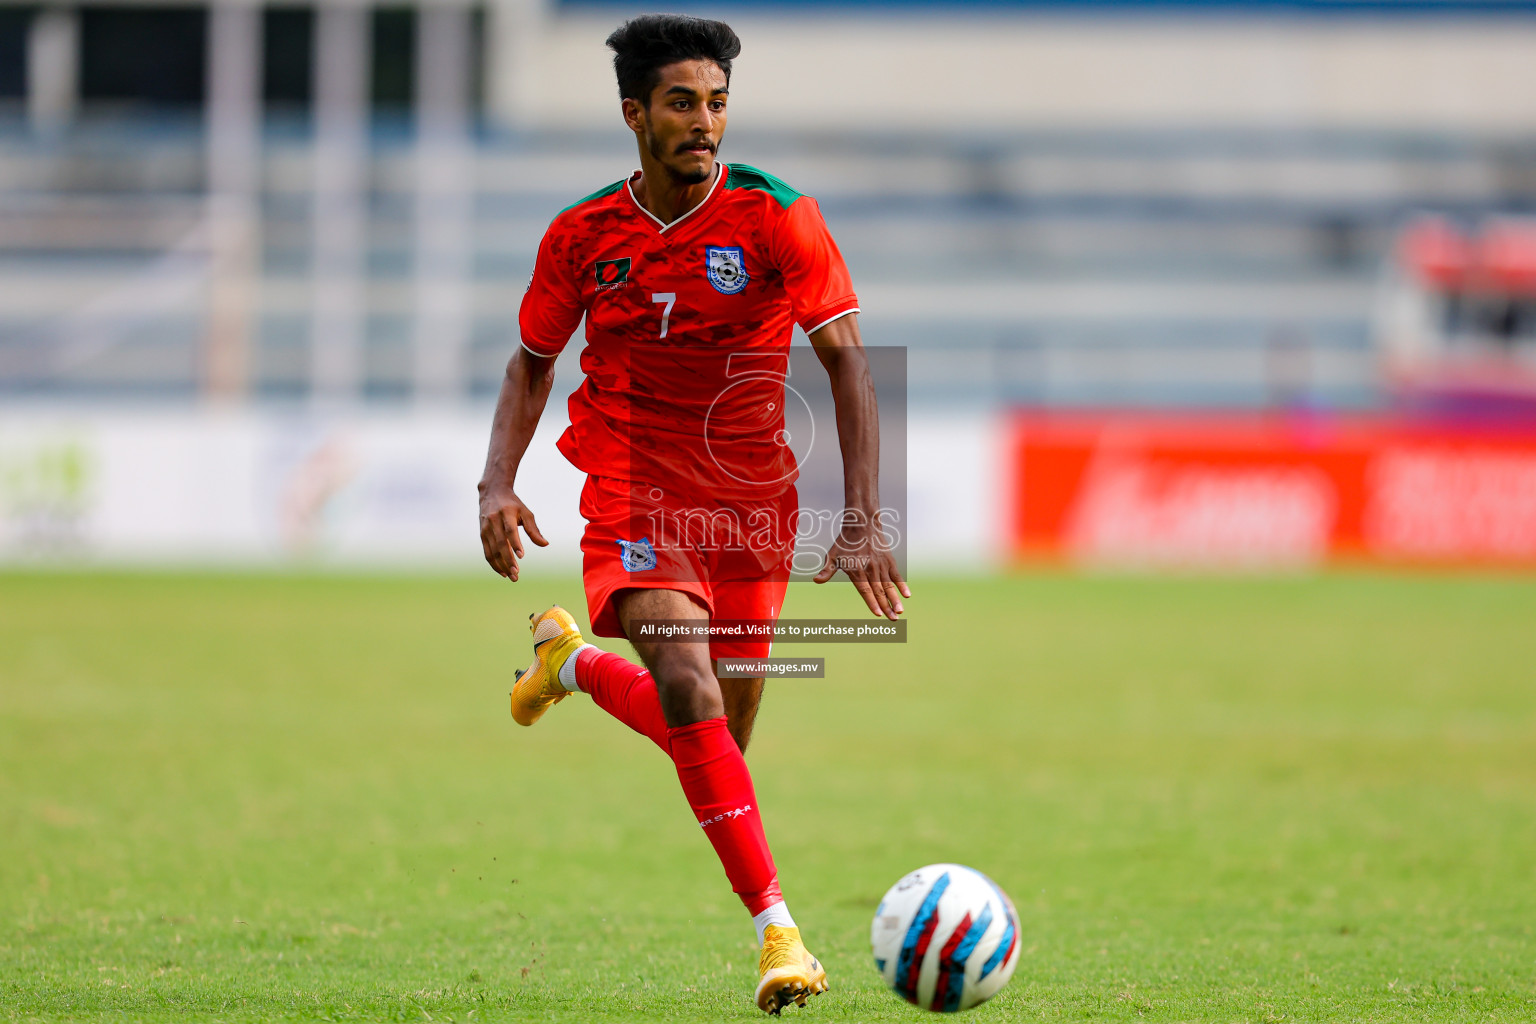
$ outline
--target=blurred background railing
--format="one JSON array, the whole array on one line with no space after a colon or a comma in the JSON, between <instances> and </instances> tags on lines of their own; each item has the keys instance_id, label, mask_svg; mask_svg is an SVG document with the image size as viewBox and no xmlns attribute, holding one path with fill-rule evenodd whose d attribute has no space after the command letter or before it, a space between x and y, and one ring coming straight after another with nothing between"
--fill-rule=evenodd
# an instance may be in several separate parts
<instances>
[{"instance_id":1,"label":"blurred background railing","mask_svg":"<svg viewBox=\"0 0 1536 1024\"><path fill-rule=\"evenodd\" d=\"M1418 372L1452 352L1479 308L1477 395L1533 366L1536 325L1520 247L1536 204L1536 3L1125 3L753 4L709 9L731 19L744 39L724 157L762 166L819 199L860 288L866 341L906 347L913 423L973 450L1012 443L996 425L1017 409L1268 410L1385 414L1411 407L1446 374ZM251 4L0 6L0 402L12 414L0 448L43 423L119 410L242 415L320 423L347 417L443 416L478 432L517 336L516 314L538 239L554 212L633 167L633 143L621 126L602 37L632 9L588 3ZM1442 235L1471 247L1487 224L1515 240L1512 272L1492 288L1477 256L1444 273ZM992 456L977 456L962 504L986 501L1006 518ZM981 524L967 550L995 551L999 527ZM1529 418L1536 387L1514 386L1514 418ZM578 383L575 359L563 359L556 390Z\"/></svg>"},{"instance_id":2,"label":"blurred background railing","mask_svg":"<svg viewBox=\"0 0 1536 1024\"><path fill-rule=\"evenodd\" d=\"M1315 133L1037 133L1002 137L792 136L733 129L725 156L764 166L820 199L859 284L870 342L910 347L912 400L922 403L1259 407L1300 403L1366 408L1381 401L1373 331L1384 262L1403 223L1428 209L1468 219L1530 207L1536 198L1536 148L1464 138ZM197 120L99 118L46 137L15 117L0 130L0 388L7 395L190 399L206 392L284 403L322 397L377 402L476 400L492 394L516 337L515 316L538 239L554 210L630 169L632 143L621 133L558 135L479 129L459 154L438 152L401 120L374 126L355 165L355 198L344 202L320 169L328 158L303 119L266 127L251 171L250 222L211 197L208 133ZM253 252L220 252L231 232Z\"/></svg>"}]
</instances>

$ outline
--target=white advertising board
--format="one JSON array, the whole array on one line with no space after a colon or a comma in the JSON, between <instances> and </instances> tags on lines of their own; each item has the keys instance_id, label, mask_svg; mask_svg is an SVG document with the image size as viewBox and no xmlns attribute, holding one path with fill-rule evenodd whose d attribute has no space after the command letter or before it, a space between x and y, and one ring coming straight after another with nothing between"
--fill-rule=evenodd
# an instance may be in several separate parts
<instances>
[{"instance_id":1,"label":"white advertising board","mask_svg":"<svg viewBox=\"0 0 1536 1024\"><path fill-rule=\"evenodd\" d=\"M107 411L39 408L0 412L0 560L8 562L91 562L152 564L333 563L349 565L473 567L480 563L476 486L482 470L489 427L488 410L458 413L317 415L254 411ZM987 562L999 548L998 433L989 417L922 415L908 421L908 555L917 565L971 567ZM554 448L563 420L550 417L530 446L519 473L518 492L534 511L551 547L530 551L529 570L567 570L580 564L577 502L583 478Z\"/></svg>"}]
</instances>

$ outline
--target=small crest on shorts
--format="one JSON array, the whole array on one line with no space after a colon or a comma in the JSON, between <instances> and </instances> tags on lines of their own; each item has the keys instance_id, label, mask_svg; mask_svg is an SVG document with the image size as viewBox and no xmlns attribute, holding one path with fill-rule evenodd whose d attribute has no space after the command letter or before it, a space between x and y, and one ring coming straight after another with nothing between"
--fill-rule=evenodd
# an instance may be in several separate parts
<instances>
[{"instance_id":1,"label":"small crest on shorts","mask_svg":"<svg viewBox=\"0 0 1536 1024\"><path fill-rule=\"evenodd\" d=\"M635 572L653 569L657 563L654 548L647 538L643 538L638 541L617 540L622 550L622 564L626 571Z\"/></svg>"},{"instance_id":2,"label":"small crest on shorts","mask_svg":"<svg viewBox=\"0 0 1536 1024\"><path fill-rule=\"evenodd\" d=\"M706 248L706 266L708 279L714 288L723 294L736 294L745 288L750 279L745 267L742 247L737 246L715 247L711 246Z\"/></svg>"}]
</instances>

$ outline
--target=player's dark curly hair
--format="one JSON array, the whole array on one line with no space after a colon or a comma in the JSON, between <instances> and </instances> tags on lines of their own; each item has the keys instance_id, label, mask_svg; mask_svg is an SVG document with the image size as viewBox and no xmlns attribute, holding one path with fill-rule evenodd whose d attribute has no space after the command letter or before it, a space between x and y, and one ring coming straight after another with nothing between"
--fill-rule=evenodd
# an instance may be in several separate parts
<instances>
[{"instance_id":1,"label":"player's dark curly hair","mask_svg":"<svg viewBox=\"0 0 1536 1024\"><path fill-rule=\"evenodd\" d=\"M650 95L660 82L660 70L667 65L686 60L710 60L720 67L729 83L732 60L740 54L740 40L729 26L722 22L683 15L667 14L650 14L637 17L624 23L607 38L606 45L615 52L613 63L621 96L648 105Z\"/></svg>"}]
</instances>

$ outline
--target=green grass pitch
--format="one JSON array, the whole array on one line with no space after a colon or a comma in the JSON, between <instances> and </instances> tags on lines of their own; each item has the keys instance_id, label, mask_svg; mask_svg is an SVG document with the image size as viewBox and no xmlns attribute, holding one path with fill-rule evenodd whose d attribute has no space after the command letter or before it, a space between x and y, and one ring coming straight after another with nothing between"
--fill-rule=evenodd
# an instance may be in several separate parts
<instances>
[{"instance_id":1,"label":"green grass pitch","mask_svg":"<svg viewBox=\"0 0 1536 1024\"><path fill-rule=\"evenodd\" d=\"M790 905L831 974L832 992L785 1016L821 1022L926 1019L881 988L868 953L868 924L879 895L906 870L937 860L963 861L994 875L1018 904L1024 947L1014 981L974 1021L1528 1021L1536 1019L1536 581L1351 574L1277 580L1042 576L916 580L908 646L780 647L828 657L828 680L772 682L749 759ZM420 578L8 573L0 590L0 1019L753 1020L754 936L659 752L578 696L526 731L511 723L505 701L513 669L527 661L526 614L554 600L584 609L577 579ZM851 589L794 587L786 615L855 614Z\"/></svg>"}]
</instances>

